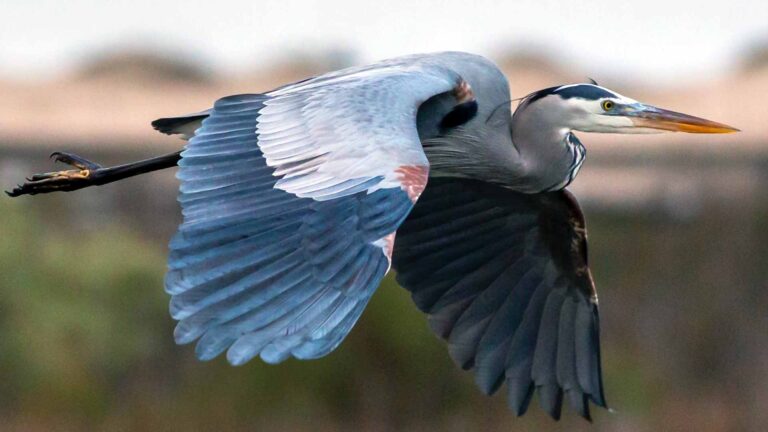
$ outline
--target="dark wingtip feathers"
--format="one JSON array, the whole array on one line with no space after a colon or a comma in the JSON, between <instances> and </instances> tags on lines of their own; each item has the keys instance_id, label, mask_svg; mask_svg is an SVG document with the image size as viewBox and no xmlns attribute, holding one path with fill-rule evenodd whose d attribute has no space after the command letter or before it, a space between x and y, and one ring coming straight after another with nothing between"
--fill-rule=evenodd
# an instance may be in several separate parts
<instances>
[{"instance_id":1,"label":"dark wingtip feathers","mask_svg":"<svg viewBox=\"0 0 768 432\"><path fill-rule=\"evenodd\" d=\"M564 392L569 402L570 407L578 414L587 421L592 422L591 414L589 407L589 397L581 392L576 390L568 390Z\"/></svg>"},{"instance_id":2,"label":"dark wingtip feathers","mask_svg":"<svg viewBox=\"0 0 768 432\"><path fill-rule=\"evenodd\" d=\"M399 282L411 292L418 307L429 314L431 330L447 340L451 357L463 369L474 369L476 383L483 393L491 394L506 380L508 406L518 416L525 415L535 392L543 409L556 421L561 417L564 400L571 410L591 422L590 402L605 408L602 383L599 347L599 319L593 283L587 270L585 223L576 201L566 192L536 195L519 194L474 181L434 178L399 232L394 255ZM505 250L494 249L478 243L478 236L462 236L460 228L467 230L477 229L477 223L488 228L492 222L478 218L499 209L506 213L507 224L490 229L480 239L491 245L498 238L509 239ZM532 244L523 249L517 240L521 232L529 233ZM475 267L467 265L479 250L485 259ZM466 252L454 258L444 253L448 248ZM440 278L424 276L436 268L443 269ZM433 240L442 225L446 227L439 242ZM526 219L531 213L538 216L530 222ZM515 265L527 271L515 272Z\"/></svg>"},{"instance_id":3,"label":"dark wingtip feathers","mask_svg":"<svg viewBox=\"0 0 768 432\"><path fill-rule=\"evenodd\" d=\"M541 406L550 417L557 421L561 416L563 396L563 390L556 384L548 384L544 385L538 386L539 401Z\"/></svg>"},{"instance_id":4,"label":"dark wingtip feathers","mask_svg":"<svg viewBox=\"0 0 768 432\"><path fill-rule=\"evenodd\" d=\"M530 379L521 379L507 378L507 387L508 405L518 417L525 414L532 399L535 387Z\"/></svg>"}]
</instances>

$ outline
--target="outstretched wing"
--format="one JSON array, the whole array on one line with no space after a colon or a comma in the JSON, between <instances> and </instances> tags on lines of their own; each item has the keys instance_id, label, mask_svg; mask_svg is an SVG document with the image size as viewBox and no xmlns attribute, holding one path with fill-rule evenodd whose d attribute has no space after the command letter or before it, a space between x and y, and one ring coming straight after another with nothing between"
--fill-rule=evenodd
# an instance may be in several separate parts
<instances>
[{"instance_id":1,"label":"outstretched wing","mask_svg":"<svg viewBox=\"0 0 768 432\"><path fill-rule=\"evenodd\" d=\"M476 384L487 394L492 394L506 381L510 406L519 415L524 414L536 387L543 407L554 419L559 419L564 393L572 407L585 418L590 419L588 400L605 407L601 375L597 297L587 260L586 234L584 218L574 197L567 191L537 194L522 194L497 186L471 180L434 178L409 216L399 230L393 259L399 283L411 292L416 305L427 314L433 331L448 342L451 358L463 368L475 370Z\"/></svg>"},{"instance_id":2,"label":"outstretched wing","mask_svg":"<svg viewBox=\"0 0 768 432\"><path fill-rule=\"evenodd\" d=\"M206 116L183 152L178 177L181 181L179 198L185 218L172 242L165 290L172 294L171 315L179 321L174 335L178 344L197 341L197 357L209 360L226 350L229 362L239 365L258 355L267 362L279 362L289 357L316 358L331 352L349 332L389 267L394 233L426 186L428 167L416 130L416 111L424 101L438 94L454 94L458 105L467 94L466 82L446 68L387 64L304 81L264 95L240 95L220 99Z\"/></svg>"}]
</instances>

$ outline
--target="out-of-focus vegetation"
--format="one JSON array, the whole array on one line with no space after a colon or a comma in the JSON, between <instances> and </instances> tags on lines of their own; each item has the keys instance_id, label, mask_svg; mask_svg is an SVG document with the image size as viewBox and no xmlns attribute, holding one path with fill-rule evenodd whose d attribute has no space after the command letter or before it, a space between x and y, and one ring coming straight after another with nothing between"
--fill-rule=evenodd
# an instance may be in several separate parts
<instances>
[{"instance_id":1,"label":"out-of-focus vegetation","mask_svg":"<svg viewBox=\"0 0 768 432\"><path fill-rule=\"evenodd\" d=\"M35 206L0 200L0 239L0 294L0 423L17 430L89 430L96 427L111 430L251 430L274 429L333 430L340 426L367 425L378 426L435 425L428 416L439 412L446 417L433 419L447 426L450 419L461 414L461 424L468 424L473 416L483 423L481 400L470 401L474 390L468 376L453 369L441 344L428 332L424 317L416 311L405 292L390 282L381 287L372 307L343 346L327 358L311 362L290 361L275 367L255 361L244 367L232 368L222 358L206 364L195 361L192 347L176 347L172 341L173 322L167 315L167 297L161 289L165 266L164 241L150 241L117 225L100 225L98 231L80 227Z\"/></svg>"},{"instance_id":2,"label":"out-of-focus vegetation","mask_svg":"<svg viewBox=\"0 0 768 432\"><path fill-rule=\"evenodd\" d=\"M129 50L111 51L95 54L85 61L76 74L77 78L84 80L104 78L129 77L134 81L141 81L142 77L149 80L157 80L169 82L194 83L208 83L212 77L212 72L207 70L200 62L193 62L182 56L168 52L151 52L144 50Z\"/></svg>"},{"instance_id":3,"label":"out-of-focus vegetation","mask_svg":"<svg viewBox=\"0 0 768 432\"><path fill-rule=\"evenodd\" d=\"M424 316L416 310L406 292L387 279L352 333L336 352L318 361L291 361L272 367L257 360L236 369L221 359L206 363L196 361L191 346L175 347L162 282L165 265L165 243L172 232L150 239L139 227L95 219L93 225L70 219L62 209L63 196L0 200L0 377L0 423L3 430L442 430L512 430L543 427L556 430L753 430L768 423L764 408L768 393L764 367L768 359L767 272L768 235L766 203L751 203L740 209L709 208L681 221L662 213L630 214L588 211L593 266L601 295L605 379L608 401L617 413L597 412L592 426L566 410L561 424L547 419L534 401L528 414L518 420L506 409L504 393L490 399L477 392L470 375L451 364L443 343L429 333Z\"/></svg>"}]
</instances>

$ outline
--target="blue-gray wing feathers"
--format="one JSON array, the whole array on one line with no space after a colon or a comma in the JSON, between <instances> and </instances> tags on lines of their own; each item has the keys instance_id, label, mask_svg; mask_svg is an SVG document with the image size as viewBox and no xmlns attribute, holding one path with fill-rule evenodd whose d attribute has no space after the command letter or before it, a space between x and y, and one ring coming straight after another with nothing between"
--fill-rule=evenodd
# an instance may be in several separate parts
<instances>
[{"instance_id":1,"label":"blue-gray wing feathers","mask_svg":"<svg viewBox=\"0 0 768 432\"><path fill-rule=\"evenodd\" d=\"M208 360L227 350L228 361L238 365L259 354L267 362L278 362L290 356L301 358L319 357L333 350L350 330L389 267L395 233L426 186L429 165L418 137L417 112L420 105L434 96L445 94L458 105L473 100L472 88L438 56L416 56L331 73L275 89L267 94L235 95L218 100L213 108L190 116L157 120L153 125L161 131L193 135L179 160L180 201L184 220L172 242L165 289L172 295L170 311L179 322L174 335L180 344L197 340L197 355ZM474 56L464 55L468 61L486 62ZM193 133L187 129L200 125Z\"/></svg>"},{"instance_id":2,"label":"blue-gray wing feathers","mask_svg":"<svg viewBox=\"0 0 768 432\"><path fill-rule=\"evenodd\" d=\"M559 418L564 396L576 411L586 418L590 417L588 401L604 407L599 351L599 325L596 296L587 264L583 217L574 199L565 191L545 194L522 194L482 182L464 179L434 178L399 231L393 259L399 282L410 291L417 306L428 314L431 328L448 342L450 355L460 367L474 369L476 383L484 393L492 394L506 381L509 404L519 416L526 411L534 390L538 387L541 405L553 418Z\"/></svg>"},{"instance_id":3,"label":"blue-gray wing feathers","mask_svg":"<svg viewBox=\"0 0 768 432\"><path fill-rule=\"evenodd\" d=\"M171 314L179 322L174 335L179 344L198 340L196 353L202 359L211 359L228 349L227 358L234 364L242 364L259 354L267 362L279 362L288 357L313 358L325 355L338 345L354 324L390 265L385 252L376 242L395 231L413 205L407 194L399 188L380 189L371 193L364 191L326 201L301 198L274 187L277 180L258 147L256 131L258 114L268 96L261 95L241 95L220 99L182 154L178 176L182 183L179 197L185 221L172 241L166 288L171 295Z\"/></svg>"}]
</instances>

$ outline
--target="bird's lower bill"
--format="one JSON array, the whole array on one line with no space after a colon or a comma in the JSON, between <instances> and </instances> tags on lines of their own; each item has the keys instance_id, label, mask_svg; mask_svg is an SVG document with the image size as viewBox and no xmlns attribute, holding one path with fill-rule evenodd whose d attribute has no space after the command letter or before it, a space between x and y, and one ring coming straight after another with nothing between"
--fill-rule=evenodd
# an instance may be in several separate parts
<instances>
[{"instance_id":1,"label":"bird's lower bill","mask_svg":"<svg viewBox=\"0 0 768 432\"><path fill-rule=\"evenodd\" d=\"M728 125L676 112L653 107L646 107L645 109L637 111L630 117L635 127L671 131L691 133L730 133L737 132L740 130Z\"/></svg>"}]
</instances>

